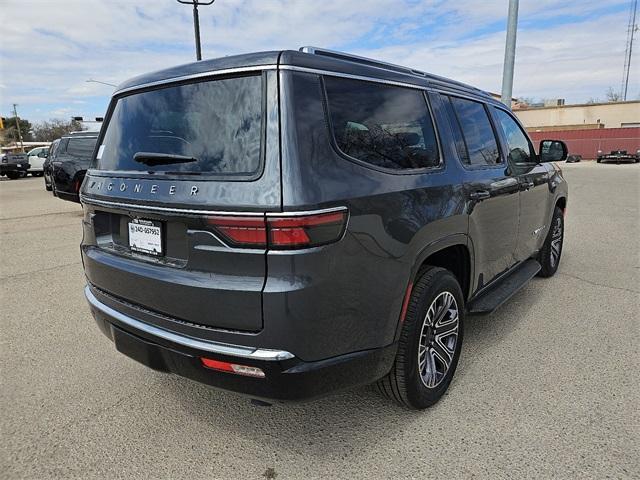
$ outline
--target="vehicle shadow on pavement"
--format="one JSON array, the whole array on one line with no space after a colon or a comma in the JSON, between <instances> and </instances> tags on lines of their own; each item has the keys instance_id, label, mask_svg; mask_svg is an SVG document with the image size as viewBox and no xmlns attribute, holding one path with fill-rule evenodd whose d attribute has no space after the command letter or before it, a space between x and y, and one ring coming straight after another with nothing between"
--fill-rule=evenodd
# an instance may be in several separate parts
<instances>
[{"instance_id":1,"label":"vehicle shadow on pavement","mask_svg":"<svg viewBox=\"0 0 640 480\"><path fill-rule=\"evenodd\" d=\"M277 449L283 449L310 455L330 456L344 450L347 443L351 449L365 449L392 438L399 438L415 428L427 429L424 433L428 436L430 426L435 430L440 422L454 410L464 411L467 401L458 397L467 393L466 383L483 381L471 374L465 379L465 371L477 361L478 356L500 348L500 344L518 325L535 305L528 288L540 288L534 280L533 285L516 294L509 303L492 315L468 318L462 357L451 388L439 403L424 412L410 410L396 405L379 394L373 386L360 387L305 403L276 403L269 407L254 406L247 397L213 389L176 376L160 374L160 386L182 412L200 423L208 424L215 433L244 438Z\"/></svg>"}]
</instances>

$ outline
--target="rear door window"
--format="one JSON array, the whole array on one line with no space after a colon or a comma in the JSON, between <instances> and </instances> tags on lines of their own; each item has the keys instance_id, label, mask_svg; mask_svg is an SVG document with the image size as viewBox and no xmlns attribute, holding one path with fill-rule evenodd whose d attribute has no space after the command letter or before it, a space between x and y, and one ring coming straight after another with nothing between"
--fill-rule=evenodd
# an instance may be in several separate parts
<instances>
[{"instance_id":1,"label":"rear door window","mask_svg":"<svg viewBox=\"0 0 640 480\"><path fill-rule=\"evenodd\" d=\"M262 77L258 75L178 85L132 94L118 99L112 112L98 155L97 168L104 170L143 171L160 171L182 173L205 173L221 175L251 175L257 172L261 163L262 123Z\"/></svg>"},{"instance_id":2,"label":"rear door window","mask_svg":"<svg viewBox=\"0 0 640 480\"><path fill-rule=\"evenodd\" d=\"M71 137L68 142L66 152L69 155L80 158L86 159L90 159L93 153L94 148L98 137L77 137L75 138Z\"/></svg>"},{"instance_id":3,"label":"rear door window","mask_svg":"<svg viewBox=\"0 0 640 480\"><path fill-rule=\"evenodd\" d=\"M455 136L456 132L462 138L463 142L457 142L456 147L463 163L472 166L483 166L499 164L501 160L495 135L486 108L482 103L457 97L450 97L454 117L452 122Z\"/></svg>"},{"instance_id":4,"label":"rear door window","mask_svg":"<svg viewBox=\"0 0 640 480\"><path fill-rule=\"evenodd\" d=\"M325 85L332 128L337 146L344 154L374 166L395 170L420 169L439 166L440 162L439 151L434 126L424 94L420 90L336 77L325 77L324 81Z\"/></svg>"}]
</instances>

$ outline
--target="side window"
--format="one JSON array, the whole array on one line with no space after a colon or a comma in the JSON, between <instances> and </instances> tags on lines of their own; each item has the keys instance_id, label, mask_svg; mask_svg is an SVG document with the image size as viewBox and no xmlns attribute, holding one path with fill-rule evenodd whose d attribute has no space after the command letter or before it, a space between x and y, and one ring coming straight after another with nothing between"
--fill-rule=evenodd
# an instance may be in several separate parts
<instances>
[{"instance_id":1,"label":"side window","mask_svg":"<svg viewBox=\"0 0 640 480\"><path fill-rule=\"evenodd\" d=\"M369 82L332 77L325 77L324 81L333 132L338 148L345 154L372 165L395 170L414 169L437 167L440 163L439 153L434 126L423 91Z\"/></svg>"},{"instance_id":2,"label":"side window","mask_svg":"<svg viewBox=\"0 0 640 480\"><path fill-rule=\"evenodd\" d=\"M54 158L57 151L57 146L58 148L59 141L54 141L50 147L49 157L52 159Z\"/></svg>"},{"instance_id":3,"label":"side window","mask_svg":"<svg viewBox=\"0 0 640 480\"><path fill-rule=\"evenodd\" d=\"M509 160L516 165L526 163L536 163L535 153L526 135L517 123L508 113L501 109L496 108L495 111L506 140L509 152Z\"/></svg>"},{"instance_id":4,"label":"side window","mask_svg":"<svg viewBox=\"0 0 640 480\"><path fill-rule=\"evenodd\" d=\"M482 103L456 97L450 97L450 100L460 133L464 141L464 149L458 144L458 151L461 156L461 160L466 164L473 166L482 166L499 164L501 160L497 143L494 132L489 119L487 111ZM456 129L454 125L454 135Z\"/></svg>"}]
</instances>

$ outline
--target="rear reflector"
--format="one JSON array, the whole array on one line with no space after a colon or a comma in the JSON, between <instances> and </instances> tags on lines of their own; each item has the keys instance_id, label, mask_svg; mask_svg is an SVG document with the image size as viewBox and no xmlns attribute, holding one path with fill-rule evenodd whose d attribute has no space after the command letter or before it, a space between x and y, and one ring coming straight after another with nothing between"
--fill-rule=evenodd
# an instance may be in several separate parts
<instances>
[{"instance_id":1,"label":"rear reflector","mask_svg":"<svg viewBox=\"0 0 640 480\"><path fill-rule=\"evenodd\" d=\"M291 249L316 247L338 241L343 235L347 220L347 209L341 211L297 216L213 216L207 218L207 224L213 227L231 246L245 248Z\"/></svg>"},{"instance_id":2,"label":"rear reflector","mask_svg":"<svg viewBox=\"0 0 640 480\"><path fill-rule=\"evenodd\" d=\"M260 378L264 378L265 374L261 368L225 362L206 358L200 358L203 366L214 370Z\"/></svg>"}]
</instances>

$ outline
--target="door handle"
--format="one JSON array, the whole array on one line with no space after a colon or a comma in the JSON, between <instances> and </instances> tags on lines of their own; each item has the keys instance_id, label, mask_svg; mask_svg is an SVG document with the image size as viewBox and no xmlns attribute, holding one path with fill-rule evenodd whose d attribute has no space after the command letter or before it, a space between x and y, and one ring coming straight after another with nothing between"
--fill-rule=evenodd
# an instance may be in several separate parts
<instances>
[{"instance_id":1,"label":"door handle","mask_svg":"<svg viewBox=\"0 0 640 480\"><path fill-rule=\"evenodd\" d=\"M521 184L521 189L524 190L528 190L534 187L535 186L534 182L529 181Z\"/></svg>"},{"instance_id":2,"label":"door handle","mask_svg":"<svg viewBox=\"0 0 640 480\"><path fill-rule=\"evenodd\" d=\"M490 198L491 195L489 191L483 190L479 190L474 192L470 193L469 198L472 200L481 200Z\"/></svg>"}]
</instances>

